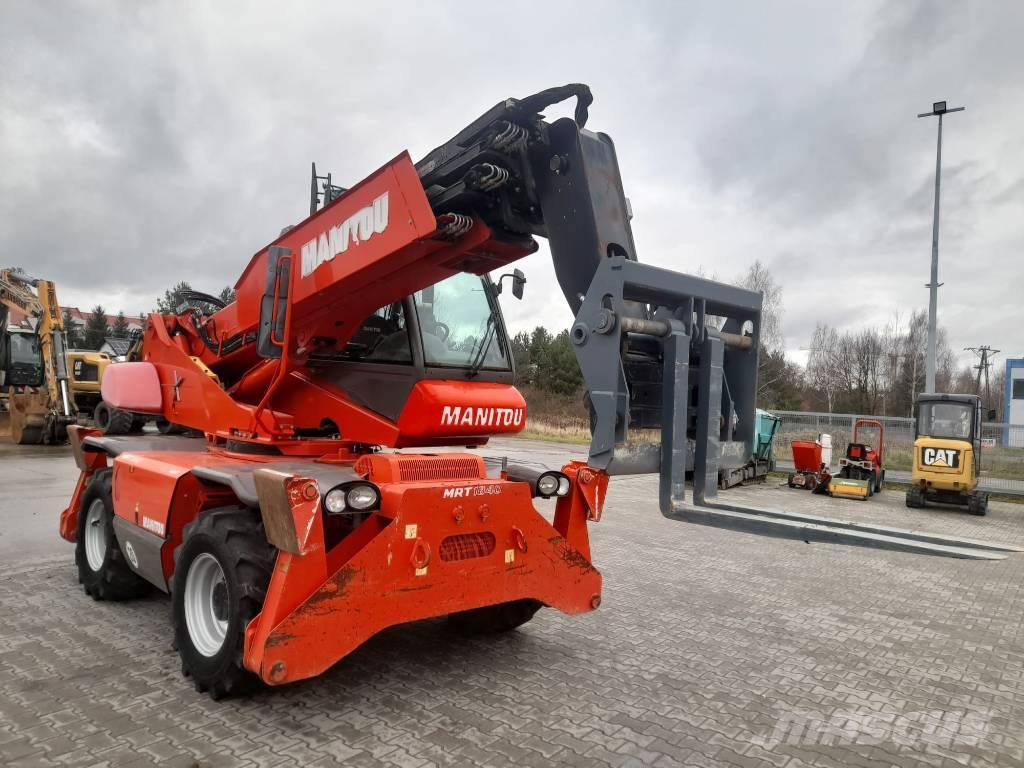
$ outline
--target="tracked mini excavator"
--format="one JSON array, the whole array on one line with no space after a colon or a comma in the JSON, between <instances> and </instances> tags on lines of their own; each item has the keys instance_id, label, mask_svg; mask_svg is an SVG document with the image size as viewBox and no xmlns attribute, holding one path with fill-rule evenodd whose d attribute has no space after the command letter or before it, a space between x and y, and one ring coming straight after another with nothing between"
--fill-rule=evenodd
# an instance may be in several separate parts
<instances>
[{"instance_id":1,"label":"tracked mini excavator","mask_svg":"<svg viewBox=\"0 0 1024 768\"><path fill-rule=\"evenodd\" d=\"M587 524L601 520L610 475L659 473L661 511L672 519L774 536L973 558L1005 558L999 547L715 502L720 464L752 455L761 297L758 293L638 263L614 147L608 136L584 130L592 95L586 86L572 85L503 101L417 163L404 152L348 190L325 184L323 206L252 257L236 285L237 299L223 308L150 315L139 361L110 367L103 381L103 398L114 407L156 416L204 436L103 436L88 428L73 428L72 445L81 476L60 522L60 535L75 543L79 578L94 599L126 599L154 587L171 594L174 638L185 675L216 698L261 681L274 686L318 675L380 630L404 622L446 615L462 631L498 632L520 626L545 606L571 614L593 611L601 604L602 577L591 561ZM513 385L512 359L497 298L507 278L520 295L524 277L507 266L538 249L535 237L548 238L559 284L575 317L570 333L593 409L593 438L588 458L548 470L464 450L525 427L525 402ZM575 96L575 117L547 122L540 112ZM633 444L627 434L632 428L661 429L661 444ZM551 521L536 510L535 499L555 499ZM685 473L693 472L693 500L686 500Z\"/></svg>"}]
</instances>

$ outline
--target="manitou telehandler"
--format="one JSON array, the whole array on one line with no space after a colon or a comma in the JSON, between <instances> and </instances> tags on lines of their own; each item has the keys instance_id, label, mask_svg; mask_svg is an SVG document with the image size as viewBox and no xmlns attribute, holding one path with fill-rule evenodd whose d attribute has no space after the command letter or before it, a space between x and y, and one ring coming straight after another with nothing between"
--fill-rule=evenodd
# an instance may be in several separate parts
<instances>
[{"instance_id":1,"label":"manitou telehandler","mask_svg":"<svg viewBox=\"0 0 1024 768\"><path fill-rule=\"evenodd\" d=\"M318 675L380 630L399 623L445 615L464 630L503 631L528 622L542 605L572 614L595 610L601 604L601 576L591 562L587 525L601 518L610 474L661 473L660 510L673 519L811 541L841 542L962 557L1002 558L997 548L798 515L715 505L720 455L752 455L761 294L638 263L614 148L608 136L584 130L591 94L584 85L572 85L501 102L416 164L404 152L347 191L327 184L322 207L253 256L235 286L238 299L222 308L186 307L176 315L150 315L139 360L110 367L103 381L103 398L115 407L160 417L203 436L101 436L91 429L74 429L72 444L81 475L60 523L61 536L76 543L77 570L86 592L98 599L125 599L155 587L171 594L175 644L186 675L216 698L259 681L276 685ZM593 439L587 461L548 470L464 451L431 453L426 446L482 446L491 435L523 430L526 404L513 385L512 357L497 299L507 277L521 296L524 277L506 266L539 248L533 236L548 238L559 284L575 316L570 333L593 408ZM575 119L544 120L541 110L575 95ZM661 428L661 444L628 444L630 427ZM550 522L533 507L536 498L557 499ZM685 503L685 476L694 472L694 504Z\"/></svg>"}]
</instances>

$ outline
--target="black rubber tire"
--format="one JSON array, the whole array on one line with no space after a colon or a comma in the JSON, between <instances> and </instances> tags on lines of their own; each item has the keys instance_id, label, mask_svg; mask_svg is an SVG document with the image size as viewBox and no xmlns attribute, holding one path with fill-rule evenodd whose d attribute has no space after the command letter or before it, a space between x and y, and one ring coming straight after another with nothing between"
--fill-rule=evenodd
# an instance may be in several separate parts
<instances>
[{"instance_id":1,"label":"black rubber tire","mask_svg":"<svg viewBox=\"0 0 1024 768\"><path fill-rule=\"evenodd\" d=\"M132 420L129 429L129 433L134 434L142 433L148 420L146 417L135 414L132 414Z\"/></svg>"},{"instance_id":2,"label":"black rubber tire","mask_svg":"<svg viewBox=\"0 0 1024 768\"><path fill-rule=\"evenodd\" d=\"M969 494L967 509L970 514L977 516L985 516L987 513L987 495L976 491Z\"/></svg>"},{"instance_id":3,"label":"black rubber tire","mask_svg":"<svg viewBox=\"0 0 1024 768\"><path fill-rule=\"evenodd\" d=\"M246 625L261 611L276 558L276 549L269 544L258 512L247 508L229 507L204 512L184 529L183 542L175 551L175 569L172 581L172 611L175 645L181 659L183 675L192 678L196 692L207 692L215 701L227 695L241 695L261 687L260 678L244 668L242 661ZM184 603L185 585L190 565L202 553L211 554L218 562L224 574L227 591L226 605L228 628L224 643L214 656L205 656L193 645L186 622Z\"/></svg>"},{"instance_id":4,"label":"black rubber tire","mask_svg":"<svg viewBox=\"0 0 1024 768\"><path fill-rule=\"evenodd\" d=\"M451 614L447 616L450 626L457 631L464 634L497 634L511 631L530 621L543 605L538 600L524 599Z\"/></svg>"},{"instance_id":5,"label":"black rubber tire","mask_svg":"<svg viewBox=\"0 0 1024 768\"><path fill-rule=\"evenodd\" d=\"M885 475L885 471L883 468L879 473L877 482L874 489L876 493L881 492L884 481Z\"/></svg>"},{"instance_id":6,"label":"black rubber tire","mask_svg":"<svg viewBox=\"0 0 1024 768\"><path fill-rule=\"evenodd\" d=\"M795 488L796 486L794 481L795 479L795 474L790 472L787 479L787 483L789 488Z\"/></svg>"},{"instance_id":7,"label":"black rubber tire","mask_svg":"<svg viewBox=\"0 0 1024 768\"><path fill-rule=\"evenodd\" d=\"M818 485L817 477L813 474L805 475L805 481L804 488L809 491L813 493L817 489Z\"/></svg>"},{"instance_id":8,"label":"black rubber tire","mask_svg":"<svg viewBox=\"0 0 1024 768\"><path fill-rule=\"evenodd\" d=\"M132 426L134 419L134 415L130 412L114 408L108 406L109 410L109 423L107 428L103 433L107 435L122 435L129 434L132 430Z\"/></svg>"},{"instance_id":9,"label":"black rubber tire","mask_svg":"<svg viewBox=\"0 0 1024 768\"><path fill-rule=\"evenodd\" d=\"M96 427L104 434L106 434L110 423L110 408L105 402L101 401L94 409L93 414L93 419Z\"/></svg>"},{"instance_id":10,"label":"black rubber tire","mask_svg":"<svg viewBox=\"0 0 1024 768\"><path fill-rule=\"evenodd\" d=\"M130 569L117 541L113 528L113 507L111 491L112 470L103 470L93 475L84 493L79 511L75 555L79 581L83 585L84 591L94 599L118 601L142 597L151 592L152 586ZM85 526L88 510L96 499L102 500L104 508L103 526L106 539L106 553L103 564L98 571L94 571L89 564L85 549Z\"/></svg>"},{"instance_id":11,"label":"black rubber tire","mask_svg":"<svg viewBox=\"0 0 1024 768\"><path fill-rule=\"evenodd\" d=\"M919 487L915 486L912 486L907 490L905 503L908 508L925 508L925 501L923 493Z\"/></svg>"}]
</instances>

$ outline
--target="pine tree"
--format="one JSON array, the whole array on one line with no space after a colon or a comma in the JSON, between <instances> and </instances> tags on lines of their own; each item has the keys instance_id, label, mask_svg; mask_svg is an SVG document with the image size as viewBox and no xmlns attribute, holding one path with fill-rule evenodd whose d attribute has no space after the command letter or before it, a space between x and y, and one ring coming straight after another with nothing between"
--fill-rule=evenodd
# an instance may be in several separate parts
<instances>
[{"instance_id":1,"label":"pine tree","mask_svg":"<svg viewBox=\"0 0 1024 768\"><path fill-rule=\"evenodd\" d=\"M93 350L99 350L109 332L107 324L106 315L104 309L101 305L97 305L88 319L85 328L85 335L83 348Z\"/></svg>"},{"instance_id":2,"label":"pine tree","mask_svg":"<svg viewBox=\"0 0 1024 768\"><path fill-rule=\"evenodd\" d=\"M129 334L129 325L126 317L123 311L118 313L118 314L110 330L110 335L117 338L128 338Z\"/></svg>"},{"instance_id":3,"label":"pine tree","mask_svg":"<svg viewBox=\"0 0 1024 768\"><path fill-rule=\"evenodd\" d=\"M69 311L65 309L62 318L65 331L66 344L69 349L74 349L79 347L83 341L81 332L74 318Z\"/></svg>"},{"instance_id":4,"label":"pine tree","mask_svg":"<svg viewBox=\"0 0 1024 768\"><path fill-rule=\"evenodd\" d=\"M179 282L172 288L164 292L164 296L157 299L157 312L164 314L177 314L178 308L184 301L182 293L193 290L191 286L188 282Z\"/></svg>"}]
</instances>

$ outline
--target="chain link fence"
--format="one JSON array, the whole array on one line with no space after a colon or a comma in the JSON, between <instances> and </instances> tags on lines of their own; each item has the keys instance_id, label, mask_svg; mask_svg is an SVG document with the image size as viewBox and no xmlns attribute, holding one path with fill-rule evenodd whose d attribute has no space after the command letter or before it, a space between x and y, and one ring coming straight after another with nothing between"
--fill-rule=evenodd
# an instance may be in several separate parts
<instances>
[{"instance_id":1,"label":"chain link fence","mask_svg":"<svg viewBox=\"0 0 1024 768\"><path fill-rule=\"evenodd\" d=\"M859 416L855 414L773 411L781 420L774 439L774 453L780 470L790 468L792 459L790 446L791 440L815 440L822 433L831 434L834 465L850 440L856 418L868 418L880 421L884 427L884 458L887 479L908 482L912 463L915 422L914 418L902 417ZM1024 425L1013 425L1001 423L982 423L982 488L991 492L1013 495L1024 495Z\"/></svg>"}]
</instances>

